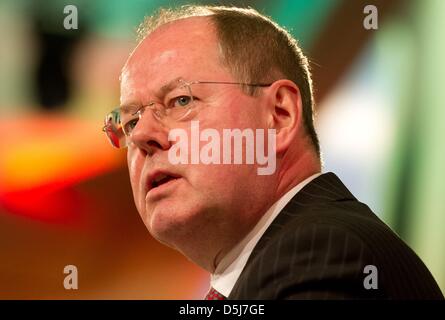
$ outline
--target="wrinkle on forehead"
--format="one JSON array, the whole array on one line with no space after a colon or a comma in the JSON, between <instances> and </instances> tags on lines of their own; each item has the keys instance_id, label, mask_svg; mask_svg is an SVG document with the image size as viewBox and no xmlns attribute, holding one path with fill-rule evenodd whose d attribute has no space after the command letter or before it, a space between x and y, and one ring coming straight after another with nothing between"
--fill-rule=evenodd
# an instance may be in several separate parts
<instances>
[{"instance_id":1,"label":"wrinkle on forehead","mask_svg":"<svg viewBox=\"0 0 445 320\"><path fill-rule=\"evenodd\" d=\"M149 60L143 56L137 57L131 61L127 64L125 69L128 76L126 80L128 80L130 74L135 75L141 72L145 72L150 69L151 66L163 65L167 65L179 56L178 52L175 48L170 50L166 50L157 55L151 56Z\"/></svg>"},{"instance_id":2,"label":"wrinkle on forehead","mask_svg":"<svg viewBox=\"0 0 445 320\"><path fill-rule=\"evenodd\" d=\"M123 98L143 96L142 92L147 89L149 82L156 83L160 80L165 81L172 80L167 77L182 76L196 76L192 72L198 71L207 80L219 74L218 79L222 78L220 67L226 69L221 60L221 50L217 35L214 27L210 27L208 17L194 17L177 21L161 26L143 40L136 48L130 56L122 70L121 79L121 91L126 97L121 97L121 104Z\"/></svg>"},{"instance_id":3,"label":"wrinkle on forehead","mask_svg":"<svg viewBox=\"0 0 445 320\"><path fill-rule=\"evenodd\" d=\"M138 59L127 64L123 69L121 76L121 92L125 92L125 96L139 96L138 92L142 92L148 89L149 81L144 82L140 81L141 77L148 79L154 77L155 75L150 75L148 70L151 70L151 66L162 65L168 65L169 63L177 58L178 54L177 50L169 50L162 53L156 56L151 59ZM121 104L124 103L121 96Z\"/></svg>"},{"instance_id":4,"label":"wrinkle on forehead","mask_svg":"<svg viewBox=\"0 0 445 320\"><path fill-rule=\"evenodd\" d=\"M215 27L209 18L210 17L189 17L167 23L159 27L142 40L136 47L130 55L124 68L138 60L147 60L143 58L148 53L155 51L164 50L170 51L175 50L179 50L184 46L189 48L188 44L199 44L200 42L207 45L211 43L215 45L219 43Z\"/></svg>"}]
</instances>

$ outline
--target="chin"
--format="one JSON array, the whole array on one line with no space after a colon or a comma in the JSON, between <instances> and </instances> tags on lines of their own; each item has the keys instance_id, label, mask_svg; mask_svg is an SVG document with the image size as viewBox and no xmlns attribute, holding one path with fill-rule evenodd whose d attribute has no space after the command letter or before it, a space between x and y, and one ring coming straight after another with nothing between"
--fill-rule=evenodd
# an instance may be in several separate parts
<instances>
[{"instance_id":1,"label":"chin","mask_svg":"<svg viewBox=\"0 0 445 320\"><path fill-rule=\"evenodd\" d=\"M155 206L150 208L146 207L146 213L144 222L151 235L159 241L171 246L175 246L174 244L187 238L190 234L194 234L191 231L192 227L195 223L200 213L195 210L191 210L183 205L179 205L172 203L169 201L162 201Z\"/></svg>"}]
</instances>

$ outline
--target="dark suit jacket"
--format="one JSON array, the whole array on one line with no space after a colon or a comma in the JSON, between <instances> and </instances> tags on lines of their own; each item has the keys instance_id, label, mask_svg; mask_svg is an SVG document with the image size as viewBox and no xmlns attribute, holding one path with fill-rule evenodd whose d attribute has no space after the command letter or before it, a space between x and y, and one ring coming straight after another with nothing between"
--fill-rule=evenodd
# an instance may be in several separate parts
<instances>
[{"instance_id":1,"label":"dark suit jacket","mask_svg":"<svg viewBox=\"0 0 445 320\"><path fill-rule=\"evenodd\" d=\"M443 299L443 295L429 271L416 254L365 205L356 199L333 173L327 173L318 177L305 186L284 208L266 231L254 249L228 299ZM377 273L368 271L364 274L364 267L371 264L376 267ZM377 289L365 289L364 282L377 284ZM371 273L376 276L372 282L368 277Z\"/></svg>"}]
</instances>

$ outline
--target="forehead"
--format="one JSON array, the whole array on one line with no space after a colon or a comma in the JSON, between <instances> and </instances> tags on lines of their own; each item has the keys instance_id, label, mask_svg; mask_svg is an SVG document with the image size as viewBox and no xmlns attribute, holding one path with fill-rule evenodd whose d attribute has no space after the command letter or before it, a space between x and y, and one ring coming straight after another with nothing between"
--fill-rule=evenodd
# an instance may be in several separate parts
<instances>
[{"instance_id":1,"label":"forehead","mask_svg":"<svg viewBox=\"0 0 445 320\"><path fill-rule=\"evenodd\" d=\"M211 80L215 78L222 81L221 77L227 80L228 72L222 65L219 44L214 27L208 17L195 17L180 20L161 26L143 40L134 51L128 60L122 72L122 89L129 87L134 90L154 84L158 86L175 78L182 77L188 80Z\"/></svg>"}]
</instances>

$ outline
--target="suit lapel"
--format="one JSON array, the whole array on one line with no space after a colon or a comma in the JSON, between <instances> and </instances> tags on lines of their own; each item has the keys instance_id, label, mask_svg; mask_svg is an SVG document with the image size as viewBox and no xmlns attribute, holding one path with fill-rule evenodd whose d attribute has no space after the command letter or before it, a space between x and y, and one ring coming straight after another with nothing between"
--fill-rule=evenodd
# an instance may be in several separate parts
<instances>
[{"instance_id":1,"label":"suit lapel","mask_svg":"<svg viewBox=\"0 0 445 320\"><path fill-rule=\"evenodd\" d=\"M334 173L330 172L321 175L313 180L301 189L282 210L268 228L259 241L253 250L234 287L231 294L237 291L236 288L240 285L240 281L243 277L243 274L247 268L268 243L289 221L293 219L310 206L318 206L326 204L327 202L351 200L356 200L346 187Z\"/></svg>"}]
</instances>

